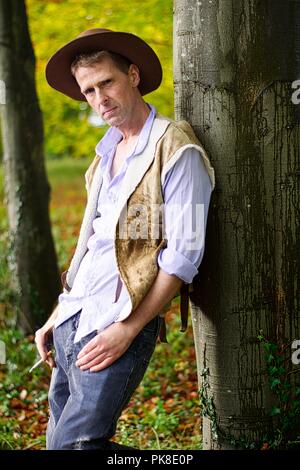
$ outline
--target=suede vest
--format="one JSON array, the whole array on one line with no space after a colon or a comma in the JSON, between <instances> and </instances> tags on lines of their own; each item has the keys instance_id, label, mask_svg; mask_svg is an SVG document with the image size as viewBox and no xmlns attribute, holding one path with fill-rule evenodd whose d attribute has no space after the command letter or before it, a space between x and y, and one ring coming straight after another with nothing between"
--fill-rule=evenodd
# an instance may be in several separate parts
<instances>
[{"instance_id":1,"label":"suede vest","mask_svg":"<svg viewBox=\"0 0 300 470\"><path fill-rule=\"evenodd\" d=\"M128 166L122 186L122 192L119 196L115 224L115 252L118 270L121 279L128 292L131 302L131 307L121 311L118 320L123 320L137 307L153 284L158 272L157 257L160 250L168 244L163 235L163 220L162 211L163 199L161 188L166 174L182 155L186 148L198 148L214 187L214 171L210 164L207 154L197 139L190 125L185 121L175 122L157 114L150 132L149 140L143 152L132 159ZM71 288L81 261L87 250L87 241L93 232L92 225L96 213L98 197L102 182L100 167L101 156L97 155L85 174L88 194L88 201L81 228L76 250L67 273L64 287L68 290ZM188 307L188 285L184 284L181 290L181 305L182 331L186 330ZM166 341L165 326L163 321L160 337L162 341ZM162 318L170 303L159 313Z\"/></svg>"}]
</instances>

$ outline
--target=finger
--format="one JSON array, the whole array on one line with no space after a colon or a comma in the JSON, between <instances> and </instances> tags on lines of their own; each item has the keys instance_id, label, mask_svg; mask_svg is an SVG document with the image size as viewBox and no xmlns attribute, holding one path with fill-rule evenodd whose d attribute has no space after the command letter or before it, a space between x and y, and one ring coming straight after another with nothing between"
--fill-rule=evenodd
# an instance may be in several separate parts
<instances>
[{"instance_id":1,"label":"finger","mask_svg":"<svg viewBox=\"0 0 300 470\"><path fill-rule=\"evenodd\" d=\"M113 356L109 357L104 360L99 364L90 368L90 372L98 372L104 369L112 364L118 358L116 357L111 357Z\"/></svg>"},{"instance_id":2,"label":"finger","mask_svg":"<svg viewBox=\"0 0 300 470\"><path fill-rule=\"evenodd\" d=\"M48 351L47 352L46 344L45 340L41 338L37 338L36 341L36 345L39 353L42 359L45 360L47 359L47 355Z\"/></svg>"},{"instance_id":3,"label":"finger","mask_svg":"<svg viewBox=\"0 0 300 470\"><path fill-rule=\"evenodd\" d=\"M56 367L56 364L53 358L52 357L48 357L45 362L51 367L49 368L52 368Z\"/></svg>"},{"instance_id":4,"label":"finger","mask_svg":"<svg viewBox=\"0 0 300 470\"><path fill-rule=\"evenodd\" d=\"M91 340L82 348L77 357L77 359L79 359L93 350L98 345L97 342L96 337Z\"/></svg>"},{"instance_id":5,"label":"finger","mask_svg":"<svg viewBox=\"0 0 300 470\"><path fill-rule=\"evenodd\" d=\"M93 359L96 355L103 352L103 348L97 339L97 337L95 337L81 349L77 356L77 361L85 361L86 363L87 358L90 359L88 360Z\"/></svg>"},{"instance_id":6,"label":"finger","mask_svg":"<svg viewBox=\"0 0 300 470\"><path fill-rule=\"evenodd\" d=\"M89 358L87 356L85 362L83 358L76 362L76 366L83 370L89 369L90 367L95 365L104 360L106 356L106 354L104 351L99 353L99 350L98 352Z\"/></svg>"},{"instance_id":7,"label":"finger","mask_svg":"<svg viewBox=\"0 0 300 470\"><path fill-rule=\"evenodd\" d=\"M78 367L84 366L94 360L99 354L103 354L104 353L100 351L95 348L94 350L87 354L83 356L78 360L76 361L75 365Z\"/></svg>"}]
</instances>

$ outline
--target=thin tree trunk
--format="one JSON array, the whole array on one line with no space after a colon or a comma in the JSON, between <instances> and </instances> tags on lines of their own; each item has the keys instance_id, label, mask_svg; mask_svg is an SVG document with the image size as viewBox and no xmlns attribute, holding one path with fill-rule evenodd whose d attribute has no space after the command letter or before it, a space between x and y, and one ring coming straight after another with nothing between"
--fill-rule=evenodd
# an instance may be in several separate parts
<instances>
[{"instance_id":1,"label":"thin tree trunk","mask_svg":"<svg viewBox=\"0 0 300 470\"><path fill-rule=\"evenodd\" d=\"M51 311L59 293L59 276L50 225L48 209L50 192L44 167L43 148L43 123L36 93L34 76L35 68L35 59L28 29L25 5L23 0L0 0L0 78L5 85L5 104L0 105L4 155L5 189L8 212L11 245L10 266L12 273L13 285L19 300L19 315L18 325L27 333L36 328Z\"/></svg>"},{"instance_id":2,"label":"thin tree trunk","mask_svg":"<svg viewBox=\"0 0 300 470\"><path fill-rule=\"evenodd\" d=\"M291 102L292 91L291 82L300 77L300 49L299 34L300 2L245 0L174 0L174 70L176 119L188 119L209 153L216 171L216 189L212 197L206 240L206 252L192 294L192 315L203 409L203 445L205 449L230 448L234 441L239 447L257 441L275 427L269 412L273 401L266 374L266 366L257 336L261 330L270 338L278 343L300 337L299 324L299 267L297 261L299 241L299 107Z\"/></svg>"}]
</instances>

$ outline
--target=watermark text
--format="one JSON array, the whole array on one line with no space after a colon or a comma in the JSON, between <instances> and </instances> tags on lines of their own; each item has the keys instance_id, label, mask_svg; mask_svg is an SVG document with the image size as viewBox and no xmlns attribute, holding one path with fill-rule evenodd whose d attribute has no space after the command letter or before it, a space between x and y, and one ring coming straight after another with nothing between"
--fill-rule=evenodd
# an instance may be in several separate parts
<instances>
[{"instance_id":1,"label":"watermark text","mask_svg":"<svg viewBox=\"0 0 300 470\"><path fill-rule=\"evenodd\" d=\"M299 365L300 363L300 339L296 340L294 340L291 346L292 349L295 350L292 354L291 359L293 364L295 365Z\"/></svg>"},{"instance_id":2,"label":"watermark text","mask_svg":"<svg viewBox=\"0 0 300 470\"><path fill-rule=\"evenodd\" d=\"M1 339L0 342L0 364L5 364L6 362L6 351L5 344Z\"/></svg>"},{"instance_id":3,"label":"watermark text","mask_svg":"<svg viewBox=\"0 0 300 470\"><path fill-rule=\"evenodd\" d=\"M0 104L5 104L6 102L6 91L5 82L2 80L0 80Z\"/></svg>"}]
</instances>

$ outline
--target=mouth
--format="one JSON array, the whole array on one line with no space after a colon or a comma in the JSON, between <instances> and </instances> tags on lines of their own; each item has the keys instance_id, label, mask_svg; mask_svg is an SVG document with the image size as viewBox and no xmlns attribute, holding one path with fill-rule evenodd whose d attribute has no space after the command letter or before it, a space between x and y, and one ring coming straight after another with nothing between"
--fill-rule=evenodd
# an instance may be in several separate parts
<instances>
[{"instance_id":1,"label":"mouth","mask_svg":"<svg viewBox=\"0 0 300 470\"><path fill-rule=\"evenodd\" d=\"M107 110L103 113L103 119L104 117L106 118L111 114L118 108L116 107L112 107L114 108L111 108Z\"/></svg>"}]
</instances>

